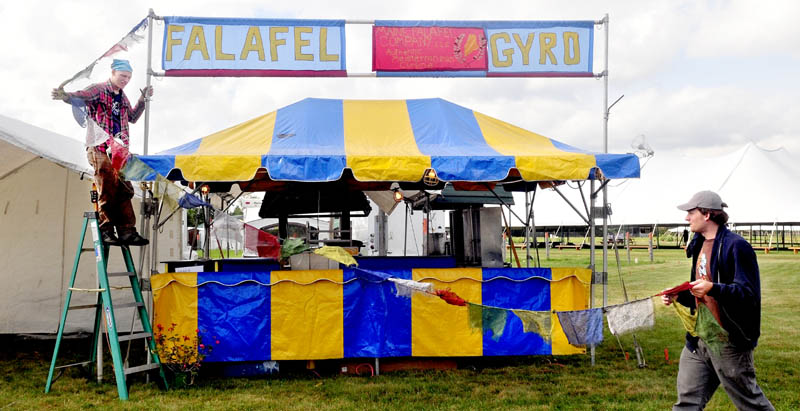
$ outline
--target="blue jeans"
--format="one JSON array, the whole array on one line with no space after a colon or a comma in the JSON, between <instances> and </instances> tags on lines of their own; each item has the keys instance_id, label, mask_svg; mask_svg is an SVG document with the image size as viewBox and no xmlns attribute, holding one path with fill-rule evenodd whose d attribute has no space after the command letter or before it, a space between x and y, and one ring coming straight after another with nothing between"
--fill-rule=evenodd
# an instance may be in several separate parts
<instances>
[{"instance_id":1,"label":"blue jeans","mask_svg":"<svg viewBox=\"0 0 800 411\"><path fill-rule=\"evenodd\" d=\"M753 350L740 351L730 345L725 345L719 356L713 355L703 341L699 339L697 351L691 352L685 345L681 354L677 383L678 399L672 410L696 410L703 409L721 383L724 389L735 406L740 410L775 410L756 382L753 358Z\"/></svg>"}]
</instances>

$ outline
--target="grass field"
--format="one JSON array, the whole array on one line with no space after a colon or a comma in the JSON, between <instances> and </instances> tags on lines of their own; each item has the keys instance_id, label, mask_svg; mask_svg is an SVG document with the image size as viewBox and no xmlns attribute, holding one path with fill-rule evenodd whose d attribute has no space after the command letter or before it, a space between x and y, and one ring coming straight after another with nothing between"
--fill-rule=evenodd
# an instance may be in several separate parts
<instances>
[{"instance_id":1,"label":"grass field","mask_svg":"<svg viewBox=\"0 0 800 411\"><path fill-rule=\"evenodd\" d=\"M75 368L70 370L54 384L51 394L43 394L53 343L11 339L0 348L0 409L86 408L247 409L585 409L611 410L668 409L675 400L675 382L684 332L671 308L656 304L656 329L638 333L637 338L643 349L648 367L638 369L633 350L633 336L627 335L620 337L621 346L632 355L628 362L616 339L606 331L605 340L597 349L596 365L592 366L588 355L557 357L531 357L459 359L459 370L398 372L374 377L340 376L320 369L321 377L299 368L275 377L251 379L225 379L204 375L190 388L164 392L140 379L131 382L129 402L119 402L113 380L100 384L83 379ZM800 409L800 375L795 359L800 351L800 323L796 314L800 301L800 256L786 251L759 255L762 284L762 336L754 354L759 384L778 410ZM687 280L689 261L682 257L682 250L656 250L655 261L650 264L646 250L634 250L633 255L640 263L627 264L626 253L621 250L622 265L621 269L630 299L640 298ZM540 257L544 266L586 266L589 261L588 250L551 250L551 258L547 261L542 250ZM621 285L612 250L609 268L609 304L623 302ZM733 406L723 391L718 390L707 408L713 410L733 410ZM89 349L79 341L71 342L63 360L78 359L78 354ZM669 351L670 362L665 361L664 349Z\"/></svg>"}]
</instances>

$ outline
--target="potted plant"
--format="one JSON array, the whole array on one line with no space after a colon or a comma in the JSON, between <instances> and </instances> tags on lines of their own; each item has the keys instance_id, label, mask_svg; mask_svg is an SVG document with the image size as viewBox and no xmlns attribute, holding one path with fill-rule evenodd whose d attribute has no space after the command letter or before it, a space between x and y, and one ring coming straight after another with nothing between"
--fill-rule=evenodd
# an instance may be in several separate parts
<instances>
[{"instance_id":1,"label":"potted plant","mask_svg":"<svg viewBox=\"0 0 800 411\"><path fill-rule=\"evenodd\" d=\"M157 353L162 363L172 374L172 386L176 388L184 388L193 384L195 378L199 372L203 359L212 352L214 345L219 345L220 341L213 337L211 342L205 343L199 329L190 335L184 335L175 332L176 323L172 323L166 330L160 323L156 325L157 330L155 334Z\"/></svg>"}]
</instances>

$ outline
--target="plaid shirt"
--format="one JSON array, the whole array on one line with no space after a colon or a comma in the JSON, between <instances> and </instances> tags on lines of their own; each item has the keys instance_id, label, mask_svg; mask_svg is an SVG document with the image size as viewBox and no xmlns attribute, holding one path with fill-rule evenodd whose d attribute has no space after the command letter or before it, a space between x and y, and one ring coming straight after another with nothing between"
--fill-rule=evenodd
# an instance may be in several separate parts
<instances>
[{"instance_id":1,"label":"plaid shirt","mask_svg":"<svg viewBox=\"0 0 800 411\"><path fill-rule=\"evenodd\" d=\"M67 93L69 97L81 99L85 101L88 116L96 122L107 133L113 137L113 120L111 112L114 99L114 94L110 80L106 82L94 84L89 86L83 90L74 92ZM122 106L120 110L120 131L122 141L127 145L129 142L129 123L135 123L144 111L145 105L142 101L138 101L136 106L132 107L124 91L120 90L122 94ZM108 141L96 147L101 151L105 152L108 146Z\"/></svg>"}]
</instances>

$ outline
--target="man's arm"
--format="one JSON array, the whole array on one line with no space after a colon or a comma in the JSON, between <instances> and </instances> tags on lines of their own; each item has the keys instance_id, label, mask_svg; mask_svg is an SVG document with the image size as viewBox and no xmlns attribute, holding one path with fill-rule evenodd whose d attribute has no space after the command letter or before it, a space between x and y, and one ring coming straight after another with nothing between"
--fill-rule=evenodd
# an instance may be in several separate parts
<instances>
[{"instance_id":1,"label":"man's arm","mask_svg":"<svg viewBox=\"0 0 800 411\"><path fill-rule=\"evenodd\" d=\"M67 92L61 87L52 89L51 96L53 100L61 100L69 104L74 97L88 102L97 99L102 94L103 88L103 82L98 84L94 84L87 87L83 90L72 92Z\"/></svg>"},{"instance_id":2,"label":"man's arm","mask_svg":"<svg viewBox=\"0 0 800 411\"><path fill-rule=\"evenodd\" d=\"M141 95L138 100L136 105L129 112L129 122L136 123L144 111L146 105L145 100L153 95L153 86L148 86L141 90Z\"/></svg>"}]
</instances>

